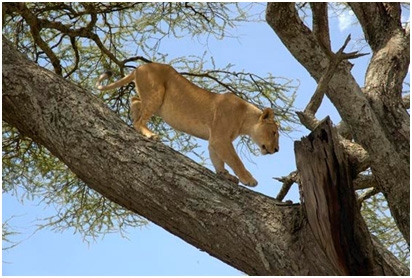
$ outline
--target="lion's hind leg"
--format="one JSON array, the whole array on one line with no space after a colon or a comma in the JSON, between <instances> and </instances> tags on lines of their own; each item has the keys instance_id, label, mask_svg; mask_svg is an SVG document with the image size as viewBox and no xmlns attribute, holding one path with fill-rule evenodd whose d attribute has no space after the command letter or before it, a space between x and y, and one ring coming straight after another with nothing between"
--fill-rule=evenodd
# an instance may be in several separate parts
<instances>
[{"instance_id":1,"label":"lion's hind leg","mask_svg":"<svg viewBox=\"0 0 412 278\"><path fill-rule=\"evenodd\" d=\"M140 117L141 101L139 97L133 96L130 100L130 115L133 122L136 120Z\"/></svg>"},{"instance_id":2,"label":"lion's hind leg","mask_svg":"<svg viewBox=\"0 0 412 278\"><path fill-rule=\"evenodd\" d=\"M146 137L155 140L159 140L159 136L151 131L147 126L147 124L151 117L159 110L162 103L163 98L163 94L164 88L158 88L158 90L151 90L150 94L150 98L147 97L148 93L144 99L141 94L141 100L137 97L132 97L131 102L132 100L131 107L131 112L133 121L133 125L135 129ZM143 90L139 89L139 93Z\"/></svg>"}]
</instances>

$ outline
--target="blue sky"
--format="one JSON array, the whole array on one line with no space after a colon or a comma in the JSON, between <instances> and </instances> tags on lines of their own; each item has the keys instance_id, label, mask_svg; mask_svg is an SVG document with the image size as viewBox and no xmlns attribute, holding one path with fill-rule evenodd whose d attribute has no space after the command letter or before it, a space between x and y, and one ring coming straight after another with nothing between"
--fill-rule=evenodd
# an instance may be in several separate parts
<instances>
[{"instance_id":1,"label":"blue sky","mask_svg":"<svg viewBox=\"0 0 412 278\"><path fill-rule=\"evenodd\" d=\"M89 244L83 241L81 235L74 234L72 229L59 234L48 229L40 230L34 234L36 220L54 213L52 207L45 208L38 200L20 202L13 196L3 194L3 222L13 216L17 216L9 222L20 234L12 239L21 242L18 246L2 253L2 275L36 275L40 276L51 275L132 275L136 276L145 275L243 275L243 273L225 264L170 234L154 224L139 228L128 230L128 239L123 238L118 234L110 234ZM246 23L230 32L238 38L229 38L219 41L210 36L205 45L197 39L190 38L165 40L161 46L163 52L168 52L171 59L185 55L202 55L205 51L212 56L217 65L223 66L229 63L235 64L234 69L265 75L269 72L274 75L300 81L300 86L298 90L295 108L303 110L315 89L316 84L303 67L293 58L268 25L264 22ZM280 137L280 152L274 155L254 157L251 163L246 157L242 157L246 167L260 183L254 190L275 198L281 185L272 178L286 175L296 169L293 148L293 140L298 140L309 133L305 128L298 126L298 130L290 134L292 138L285 136ZM356 49L356 40L361 38L359 27L349 24L356 21L348 12L331 20L332 45L335 51L341 46L347 35L351 33L353 39L347 50L352 51ZM362 86L366 67L370 55L356 60L352 72ZM317 115L319 120L329 114L335 124L340 120L336 109L325 99ZM295 184L286 199L299 200L296 185ZM255 11L261 11L263 18L265 5L255 6ZM370 52L367 48L362 52Z\"/></svg>"}]
</instances>

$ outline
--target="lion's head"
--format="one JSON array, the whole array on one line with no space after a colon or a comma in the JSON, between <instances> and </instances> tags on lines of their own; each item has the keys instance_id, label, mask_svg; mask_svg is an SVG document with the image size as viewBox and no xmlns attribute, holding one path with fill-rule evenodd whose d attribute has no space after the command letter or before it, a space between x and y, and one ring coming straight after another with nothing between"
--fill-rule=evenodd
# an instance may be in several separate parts
<instances>
[{"instance_id":1,"label":"lion's head","mask_svg":"<svg viewBox=\"0 0 412 278\"><path fill-rule=\"evenodd\" d=\"M274 119L274 114L273 110L269 108L265 108L262 113L256 125L255 125L253 133L251 134L252 139L260 148L262 155L268 154L272 154L279 151L279 126Z\"/></svg>"}]
</instances>

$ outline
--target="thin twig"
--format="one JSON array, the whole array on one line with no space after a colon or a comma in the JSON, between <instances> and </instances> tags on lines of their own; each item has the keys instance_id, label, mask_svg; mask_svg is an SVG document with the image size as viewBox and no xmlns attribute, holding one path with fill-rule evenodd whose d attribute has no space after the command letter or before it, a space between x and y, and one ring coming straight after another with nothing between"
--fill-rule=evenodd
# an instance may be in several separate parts
<instances>
[{"instance_id":1,"label":"thin twig","mask_svg":"<svg viewBox=\"0 0 412 278\"><path fill-rule=\"evenodd\" d=\"M277 178L273 178L283 183L282 187L277 196L275 199L279 201L282 201L285 197L289 191L291 187L294 183L298 183L300 182L300 178L298 173L296 169L295 171L291 172L289 175Z\"/></svg>"},{"instance_id":2,"label":"thin twig","mask_svg":"<svg viewBox=\"0 0 412 278\"><path fill-rule=\"evenodd\" d=\"M379 193L379 191L375 188L371 188L366 191L360 196L359 197L357 200L358 203L361 208L363 202L367 199Z\"/></svg>"}]
</instances>

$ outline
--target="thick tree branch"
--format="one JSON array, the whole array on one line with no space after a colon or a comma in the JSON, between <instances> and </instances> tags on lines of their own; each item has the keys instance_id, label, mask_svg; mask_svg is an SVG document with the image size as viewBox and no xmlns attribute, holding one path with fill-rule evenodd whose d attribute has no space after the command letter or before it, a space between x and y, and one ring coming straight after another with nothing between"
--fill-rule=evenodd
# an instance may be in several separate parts
<instances>
[{"instance_id":1,"label":"thick tree branch","mask_svg":"<svg viewBox=\"0 0 412 278\"><path fill-rule=\"evenodd\" d=\"M141 215L193 245L248 274L261 275L333 275L338 273L316 243L298 207L277 206L278 201L221 179L210 171L160 143L151 141L139 135L123 122L96 97L50 72L39 67L20 54L3 37L3 119L39 144L47 147L50 152L60 159L82 180L89 186L111 200L132 211Z\"/></svg>"},{"instance_id":2,"label":"thick tree branch","mask_svg":"<svg viewBox=\"0 0 412 278\"><path fill-rule=\"evenodd\" d=\"M348 4L354 12L362 27L366 38L373 51L378 50L384 44L387 39L386 35L382 34L387 30L392 30L395 28L400 27L400 3L388 3L366 2L360 3L350 2Z\"/></svg>"},{"instance_id":3,"label":"thick tree branch","mask_svg":"<svg viewBox=\"0 0 412 278\"><path fill-rule=\"evenodd\" d=\"M366 73L365 82L365 87L363 91L379 120L385 127L386 136L394 138L393 143L398 152L405 156L405 160L409 160L409 153L410 117L404 108L404 103L402 99L402 86L408 71L410 60L410 35L402 28L400 3L350 3L350 5L361 24L367 37L370 45L373 50L373 55Z\"/></svg>"},{"instance_id":4,"label":"thick tree branch","mask_svg":"<svg viewBox=\"0 0 412 278\"><path fill-rule=\"evenodd\" d=\"M313 31L318 41L324 50L327 54L331 52L331 47L329 31L328 14L328 3L324 2L311 2L310 5L312 11L313 17Z\"/></svg>"},{"instance_id":5,"label":"thick tree branch","mask_svg":"<svg viewBox=\"0 0 412 278\"><path fill-rule=\"evenodd\" d=\"M407 74L410 62L410 33L402 27L400 16L400 3L375 3L371 4L359 3L351 3L350 5L361 24L373 52L365 77L365 87L363 91L380 124L383 128L383 132L391 144L391 149L388 153L388 158L397 157L396 161L382 163L382 170L386 169L394 173L383 175L376 171L376 166L372 163L372 169L377 181L377 189L383 192L388 201L391 212L400 230L409 245L410 217L409 211L399 207L410 207L410 187L409 182L399 180L404 178L409 180L410 170L410 115L406 110L402 95L402 85ZM375 159L370 151L372 162L374 162Z\"/></svg>"}]
</instances>

